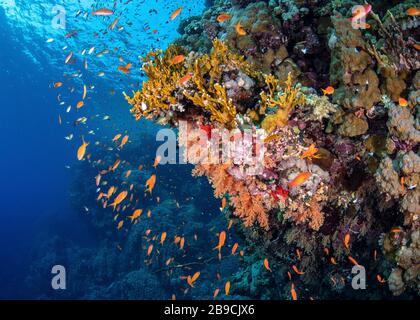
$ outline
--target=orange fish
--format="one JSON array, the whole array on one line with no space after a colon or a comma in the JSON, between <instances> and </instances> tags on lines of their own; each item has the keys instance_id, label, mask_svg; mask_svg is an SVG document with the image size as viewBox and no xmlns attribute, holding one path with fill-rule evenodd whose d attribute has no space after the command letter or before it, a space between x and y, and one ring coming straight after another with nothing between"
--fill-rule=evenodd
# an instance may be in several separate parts
<instances>
[{"instance_id":1,"label":"orange fish","mask_svg":"<svg viewBox=\"0 0 420 320\"><path fill-rule=\"evenodd\" d=\"M171 63L174 65L181 63L185 60L185 56L183 55L178 55L176 56L171 59Z\"/></svg>"},{"instance_id":2,"label":"orange fish","mask_svg":"<svg viewBox=\"0 0 420 320\"><path fill-rule=\"evenodd\" d=\"M182 7L181 7L177 9L171 14L170 19L170 20L174 20L181 12L182 11Z\"/></svg>"},{"instance_id":3,"label":"orange fish","mask_svg":"<svg viewBox=\"0 0 420 320\"><path fill-rule=\"evenodd\" d=\"M384 280L386 279L383 279L381 275L377 274L376 278L378 282L383 283L387 282Z\"/></svg>"},{"instance_id":4,"label":"orange fish","mask_svg":"<svg viewBox=\"0 0 420 320\"><path fill-rule=\"evenodd\" d=\"M420 51L420 44L415 43L414 45L413 43L413 47L417 50Z\"/></svg>"},{"instance_id":5,"label":"orange fish","mask_svg":"<svg viewBox=\"0 0 420 320\"><path fill-rule=\"evenodd\" d=\"M118 141L121 137L122 135L121 134L117 134L117 136L116 134L112 140L114 142Z\"/></svg>"},{"instance_id":6,"label":"orange fish","mask_svg":"<svg viewBox=\"0 0 420 320\"><path fill-rule=\"evenodd\" d=\"M288 270L287 274L290 281L292 280L292 277L290 272Z\"/></svg>"},{"instance_id":7,"label":"orange fish","mask_svg":"<svg viewBox=\"0 0 420 320\"><path fill-rule=\"evenodd\" d=\"M132 65L133 64L129 63L124 66L118 66L118 70L124 73L125 74L126 74L130 73Z\"/></svg>"},{"instance_id":8,"label":"orange fish","mask_svg":"<svg viewBox=\"0 0 420 320\"><path fill-rule=\"evenodd\" d=\"M115 187L113 186L111 186L108 190L107 194L107 198L110 198L115 191Z\"/></svg>"},{"instance_id":9,"label":"orange fish","mask_svg":"<svg viewBox=\"0 0 420 320\"><path fill-rule=\"evenodd\" d=\"M292 300L297 300L297 295L294 284L292 282L291 287L291 294Z\"/></svg>"},{"instance_id":10,"label":"orange fish","mask_svg":"<svg viewBox=\"0 0 420 320\"><path fill-rule=\"evenodd\" d=\"M401 97L399 99L399 106L403 107L407 107L408 105L408 101L405 99Z\"/></svg>"},{"instance_id":11,"label":"orange fish","mask_svg":"<svg viewBox=\"0 0 420 320\"><path fill-rule=\"evenodd\" d=\"M350 238L350 234L348 233L347 233L344 238L344 245L346 249L349 249Z\"/></svg>"},{"instance_id":12,"label":"orange fish","mask_svg":"<svg viewBox=\"0 0 420 320\"><path fill-rule=\"evenodd\" d=\"M156 176L154 173L146 182L146 188L147 186L146 192L149 192L151 194L156 182Z\"/></svg>"},{"instance_id":13,"label":"orange fish","mask_svg":"<svg viewBox=\"0 0 420 320\"><path fill-rule=\"evenodd\" d=\"M95 16L109 16L113 14L114 12L112 10L104 8L97 10L92 12L92 15Z\"/></svg>"},{"instance_id":14,"label":"orange fish","mask_svg":"<svg viewBox=\"0 0 420 320\"><path fill-rule=\"evenodd\" d=\"M120 165L121 161L120 159L117 159L114 163L111 168L112 171L115 171L118 167Z\"/></svg>"},{"instance_id":15,"label":"orange fish","mask_svg":"<svg viewBox=\"0 0 420 320\"><path fill-rule=\"evenodd\" d=\"M161 160L161 156L159 155L155 158L154 162L153 167L156 168L160 162Z\"/></svg>"},{"instance_id":16,"label":"orange fish","mask_svg":"<svg viewBox=\"0 0 420 320\"><path fill-rule=\"evenodd\" d=\"M122 202L123 202L126 197L127 197L128 193L129 192L125 191L122 192L115 198L113 203L108 206L112 206L114 209L115 211L116 206Z\"/></svg>"},{"instance_id":17,"label":"orange fish","mask_svg":"<svg viewBox=\"0 0 420 320\"><path fill-rule=\"evenodd\" d=\"M73 55L73 52L70 52L66 58L65 60L65 64L68 64Z\"/></svg>"},{"instance_id":18,"label":"orange fish","mask_svg":"<svg viewBox=\"0 0 420 320\"><path fill-rule=\"evenodd\" d=\"M326 87L328 88L322 89L323 94L326 95L331 95L333 94L335 90L332 86L331 86Z\"/></svg>"},{"instance_id":19,"label":"orange fish","mask_svg":"<svg viewBox=\"0 0 420 320\"><path fill-rule=\"evenodd\" d=\"M331 256L330 261L333 265L337 265L337 263L334 257L332 257Z\"/></svg>"},{"instance_id":20,"label":"orange fish","mask_svg":"<svg viewBox=\"0 0 420 320\"><path fill-rule=\"evenodd\" d=\"M243 36L247 35L246 31L245 31L240 22L238 22L235 27L235 29L238 35Z\"/></svg>"},{"instance_id":21,"label":"orange fish","mask_svg":"<svg viewBox=\"0 0 420 320\"><path fill-rule=\"evenodd\" d=\"M230 228L231 228L233 224L233 220L231 219L230 218L229 223L227 229L230 230Z\"/></svg>"},{"instance_id":22,"label":"orange fish","mask_svg":"<svg viewBox=\"0 0 420 320\"><path fill-rule=\"evenodd\" d=\"M226 238L226 233L225 231L221 231L219 235L219 241L218 245L214 248L214 250L218 250L220 254L220 252L222 247L224 246Z\"/></svg>"},{"instance_id":23,"label":"orange fish","mask_svg":"<svg viewBox=\"0 0 420 320\"><path fill-rule=\"evenodd\" d=\"M225 295L227 296L229 295L230 287L230 281L227 281L225 285Z\"/></svg>"},{"instance_id":24,"label":"orange fish","mask_svg":"<svg viewBox=\"0 0 420 320\"><path fill-rule=\"evenodd\" d=\"M168 233L164 232L161 234L160 242L162 246L166 238L167 234Z\"/></svg>"},{"instance_id":25,"label":"orange fish","mask_svg":"<svg viewBox=\"0 0 420 320\"><path fill-rule=\"evenodd\" d=\"M301 253L299 249L296 249L296 254L299 260L301 260Z\"/></svg>"},{"instance_id":26,"label":"orange fish","mask_svg":"<svg viewBox=\"0 0 420 320\"><path fill-rule=\"evenodd\" d=\"M84 102L83 101L79 101L76 106L77 109L79 109L83 107L84 106Z\"/></svg>"},{"instance_id":27,"label":"orange fish","mask_svg":"<svg viewBox=\"0 0 420 320\"><path fill-rule=\"evenodd\" d=\"M190 73L184 76L180 79L178 81L179 84L184 85L194 76L192 75L194 74Z\"/></svg>"},{"instance_id":28,"label":"orange fish","mask_svg":"<svg viewBox=\"0 0 420 320\"><path fill-rule=\"evenodd\" d=\"M131 223L132 222L137 219L141 216L143 210L141 209L137 209L132 213L134 214L128 217L131 219Z\"/></svg>"},{"instance_id":29,"label":"orange fish","mask_svg":"<svg viewBox=\"0 0 420 320\"><path fill-rule=\"evenodd\" d=\"M353 257L349 256L348 255L348 260L353 264L356 266L360 265L358 263Z\"/></svg>"},{"instance_id":30,"label":"orange fish","mask_svg":"<svg viewBox=\"0 0 420 320\"><path fill-rule=\"evenodd\" d=\"M220 210L223 211L226 205L226 198L224 197L221 202L221 205Z\"/></svg>"},{"instance_id":31,"label":"orange fish","mask_svg":"<svg viewBox=\"0 0 420 320\"><path fill-rule=\"evenodd\" d=\"M118 22L120 17L117 17L111 24L108 28L110 29L108 30L113 30Z\"/></svg>"},{"instance_id":32,"label":"orange fish","mask_svg":"<svg viewBox=\"0 0 420 320\"><path fill-rule=\"evenodd\" d=\"M320 158L320 156L316 154L318 152L318 148L316 148L314 144L311 144L308 148L308 149L303 152L301 156L301 159L308 158Z\"/></svg>"},{"instance_id":33,"label":"orange fish","mask_svg":"<svg viewBox=\"0 0 420 320\"><path fill-rule=\"evenodd\" d=\"M129 138L129 137L127 134L126 137L125 135L121 141L120 148L124 148L122 147L128 142Z\"/></svg>"},{"instance_id":34,"label":"orange fish","mask_svg":"<svg viewBox=\"0 0 420 320\"><path fill-rule=\"evenodd\" d=\"M409 7L411 8L407 9L407 12L406 10L407 15L412 16L419 16L420 14L420 10L415 7Z\"/></svg>"},{"instance_id":35,"label":"orange fish","mask_svg":"<svg viewBox=\"0 0 420 320\"><path fill-rule=\"evenodd\" d=\"M125 173L125 177L128 178L131 174L131 172L133 171L129 170Z\"/></svg>"},{"instance_id":36,"label":"orange fish","mask_svg":"<svg viewBox=\"0 0 420 320\"><path fill-rule=\"evenodd\" d=\"M86 152L87 147L89 144L84 141L83 136L82 139L82 144L78 149L77 154L77 158L79 161L83 160L84 157Z\"/></svg>"},{"instance_id":37,"label":"orange fish","mask_svg":"<svg viewBox=\"0 0 420 320\"><path fill-rule=\"evenodd\" d=\"M181 251L184 247L185 243L185 239L183 236L180 240L180 249Z\"/></svg>"},{"instance_id":38,"label":"orange fish","mask_svg":"<svg viewBox=\"0 0 420 320\"><path fill-rule=\"evenodd\" d=\"M232 248L231 253L233 255L235 255L235 253L238 247L238 243L235 243Z\"/></svg>"},{"instance_id":39,"label":"orange fish","mask_svg":"<svg viewBox=\"0 0 420 320\"><path fill-rule=\"evenodd\" d=\"M269 263L268 258L265 258L264 261L264 267L270 272L272 272L271 268L269 267Z\"/></svg>"},{"instance_id":40,"label":"orange fish","mask_svg":"<svg viewBox=\"0 0 420 320\"><path fill-rule=\"evenodd\" d=\"M124 222L122 219L118 224L117 228L119 231L122 227Z\"/></svg>"},{"instance_id":41,"label":"orange fish","mask_svg":"<svg viewBox=\"0 0 420 320\"><path fill-rule=\"evenodd\" d=\"M297 265L293 265L292 268L295 273L299 275L301 275L305 274L305 272L299 271L297 267L295 266Z\"/></svg>"},{"instance_id":42,"label":"orange fish","mask_svg":"<svg viewBox=\"0 0 420 320\"><path fill-rule=\"evenodd\" d=\"M101 176L99 173L95 178L96 186L99 186L101 180Z\"/></svg>"},{"instance_id":43,"label":"orange fish","mask_svg":"<svg viewBox=\"0 0 420 320\"><path fill-rule=\"evenodd\" d=\"M153 244L150 244L147 251L147 256L148 256L152 253L153 249Z\"/></svg>"},{"instance_id":44,"label":"orange fish","mask_svg":"<svg viewBox=\"0 0 420 320\"><path fill-rule=\"evenodd\" d=\"M213 299L215 299L219 293L219 289L217 288L216 288L213 294Z\"/></svg>"},{"instance_id":45,"label":"orange fish","mask_svg":"<svg viewBox=\"0 0 420 320\"><path fill-rule=\"evenodd\" d=\"M312 174L309 172L303 172L299 174L298 174L292 181L288 183L289 187L296 187L301 185L307 181L311 176Z\"/></svg>"},{"instance_id":46,"label":"orange fish","mask_svg":"<svg viewBox=\"0 0 420 320\"><path fill-rule=\"evenodd\" d=\"M53 84L54 88L58 88L62 86L64 84L61 82L57 82Z\"/></svg>"},{"instance_id":47,"label":"orange fish","mask_svg":"<svg viewBox=\"0 0 420 320\"><path fill-rule=\"evenodd\" d=\"M231 16L230 15L226 13L221 13L223 14L218 15L218 17L216 18L219 23L221 23L227 21L231 19Z\"/></svg>"}]
</instances>

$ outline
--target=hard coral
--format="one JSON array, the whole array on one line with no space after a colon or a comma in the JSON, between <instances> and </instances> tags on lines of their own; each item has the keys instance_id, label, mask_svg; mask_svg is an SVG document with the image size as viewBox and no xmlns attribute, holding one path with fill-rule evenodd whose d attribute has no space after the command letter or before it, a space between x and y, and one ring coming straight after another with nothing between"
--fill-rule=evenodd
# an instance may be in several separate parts
<instances>
[{"instance_id":1,"label":"hard coral","mask_svg":"<svg viewBox=\"0 0 420 320\"><path fill-rule=\"evenodd\" d=\"M286 82L284 91L278 92L279 81L273 76L271 75L264 77L269 90L269 93L263 92L260 95L261 99L260 106L261 104L261 109L260 113L265 113L266 108L278 108L275 114L266 116L260 126L268 132L272 131L277 127L281 127L287 124L290 114L296 106L305 104L305 96L300 90L300 85L293 85L293 81L291 73L289 73L288 78Z\"/></svg>"}]
</instances>

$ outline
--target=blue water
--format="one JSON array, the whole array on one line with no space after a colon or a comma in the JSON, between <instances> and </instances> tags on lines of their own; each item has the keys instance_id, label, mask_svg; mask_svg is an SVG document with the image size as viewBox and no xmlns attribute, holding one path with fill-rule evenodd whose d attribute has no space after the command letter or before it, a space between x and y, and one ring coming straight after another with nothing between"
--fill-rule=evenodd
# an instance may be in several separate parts
<instances>
[{"instance_id":1,"label":"blue water","mask_svg":"<svg viewBox=\"0 0 420 320\"><path fill-rule=\"evenodd\" d=\"M76 152L82 136L91 143L92 152L104 152L93 146L95 141L104 146L118 132L129 133L132 148L126 154L133 159L144 157L153 162L153 138L159 126L142 121L134 122L121 91L129 92L140 85L143 78L139 56L154 48L164 48L178 36L176 29L181 19L168 23L168 17L177 7L183 7L182 18L202 13L205 1L116 1L116 13L121 16L119 25L124 26L122 30L106 31L114 17L93 17L89 14L95 1L59 1L66 10L66 30L51 28L53 1L26 1L0 0L0 117L1 128L0 143L2 150L0 161L0 298L81 298L89 296L90 292L72 293L68 296L54 296L48 288L50 265L45 265L44 275L31 274L35 265L42 266L42 256L50 254L60 256L65 250L73 248L69 244L53 247L52 251L42 252L45 241L52 234L77 245L78 250L98 248L106 232L91 227L89 218L79 211L85 206L92 208L96 205L94 199L82 203L83 192L74 187L75 183L93 185L95 171L85 164L77 163ZM196 207L209 208L218 214L218 202L211 197L211 189L205 181L189 178L190 168L171 168L161 172L162 180L168 182L165 194L172 197L185 196L181 191L177 195L177 184L191 183L191 194L199 198L202 190L207 190L208 195L196 203ZM83 83L89 87L84 109L76 110L75 105L80 99ZM133 62L133 71L127 76L117 71L117 65ZM84 54L90 64L88 70L84 70L82 51L95 46L93 55ZM64 59L71 50L77 58L73 65L64 65ZM95 8L114 7L114 1L97 1ZM73 122L82 116L88 119L86 124L75 126ZM62 88L56 89L50 88L57 80L64 83ZM41 279L40 284L28 282L28 276ZM94 56L103 49L111 51L102 57ZM77 31L76 36L65 38L66 33ZM73 133L74 137L70 142L63 138ZM174 174L181 176L178 182L171 180ZM107 279L106 285L112 287L113 279ZM58 93L65 103L61 106L58 100ZM73 109L67 114L66 109L70 104ZM103 116L109 116L111 121L104 121ZM58 116L62 117L62 126L58 122ZM170 292L165 292L165 297L170 298ZM118 61L121 55L126 63ZM206 215L197 209L197 215ZM119 276L129 269L119 271ZM106 73L102 78L99 72ZM106 298L119 298L111 295ZM53 42L46 41L53 37ZM76 73L76 77L68 76Z\"/></svg>"}]
</instances>

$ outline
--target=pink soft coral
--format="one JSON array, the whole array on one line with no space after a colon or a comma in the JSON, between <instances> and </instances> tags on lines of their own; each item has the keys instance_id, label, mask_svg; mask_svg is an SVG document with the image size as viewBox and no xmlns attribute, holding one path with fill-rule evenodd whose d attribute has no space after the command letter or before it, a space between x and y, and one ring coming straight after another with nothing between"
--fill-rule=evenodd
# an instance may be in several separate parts
<instances>
[{"instance_id":1,"label":"pink soft coral","mask_svg":"<svg viewBox=\"0 0 420 320\"><path fill-rule=\"evenodd\" d=\"M214 192L216 197L223 197L225 194L229 194L231 202L235 208L235 214L244 221L245 226L250 226L257 222L263 229L268 229L268 218L267 211L263 206L263 198L261 194L253 195L244 182L236 180L228 171L232 164L207 165L198 165L193 171L193 175L198 176L207 176L214 187Z\"/></svg>"}]
</instances>

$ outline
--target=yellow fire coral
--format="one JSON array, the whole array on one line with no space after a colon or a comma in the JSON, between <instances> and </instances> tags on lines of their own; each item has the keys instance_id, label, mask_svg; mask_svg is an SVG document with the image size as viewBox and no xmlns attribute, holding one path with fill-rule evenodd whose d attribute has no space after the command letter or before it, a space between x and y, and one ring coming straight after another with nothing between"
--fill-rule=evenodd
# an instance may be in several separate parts
<instances>
[{"instance_id":1,"label":"yellow fire coral","mask_svg":"<svg viewBox=\"0 0 420 320\"><path fill-rule=\"evenodd\" d=\"M260 113L265 113L267 108L273 108L277 107L278 109L276 113L265 117L261 125L262 128L269 132L273 131L277 127L282 127L286 125L290 114L296 106L301 105L305 103L305 95L302 93L298 84L294 85L291 73L289 73L288 78L285 83L285 90L281 93L278 92L279 82L275 77L271 75L265 76L265 81L268 87L268 93L263 91L260 95L261 99L260 104L261 108Z\"/></svg>"},{"instance_id":2,"label":"yellow fire coral","mask_svg":"<svg viewBox=\"0 0 420 320\"><path fill-rule=\"evenodd\" d=\"M181 52L179 47L171 46L166 51L163 56L161 51L155 51L149 52L143 60L145 63L143 68L149 80L143 82L142 89L133 93L133 97L125 96L129 104L133 106L131 111L137 120L142 116L146 116L157 115L158 110L167 109L171 106L169 105L177 103L173 93L177 88L178 81L187 73L187 68L182 64L173 65L170 60Z\"/></svg>"},{"instance_id":3,"label":"yellow fire coral","mask_svg":"<svg viewBox=\"0 0 420 320\"><path fill-rule=\"evenodd\" d=\"M233 52L221 41L216 39L213 43L213 48L210 54L206 54L199 57L194 61L187 59L185 63L173 64L170 60L180 53L181 49L174 46L170 47L163 55L161 51L150 52L144 60L146 64L142 67L149 79L143 83L142 89L133 93L133 97L126 96L127 101L133 106L131 111L138 120L142 116L159 117L162 110L166 110L179 102L180 97L184 96L195 105L210 113L210 120L219 122L229 128L235 127L236 108L233 102L228 96L225 88L221 84L223 72L238 70L255 77L260 76L245 59L244 57ZM181 85L179 81L188 74L192 74L192 83L180 92Z\"/></svg>"}]
</instances>

